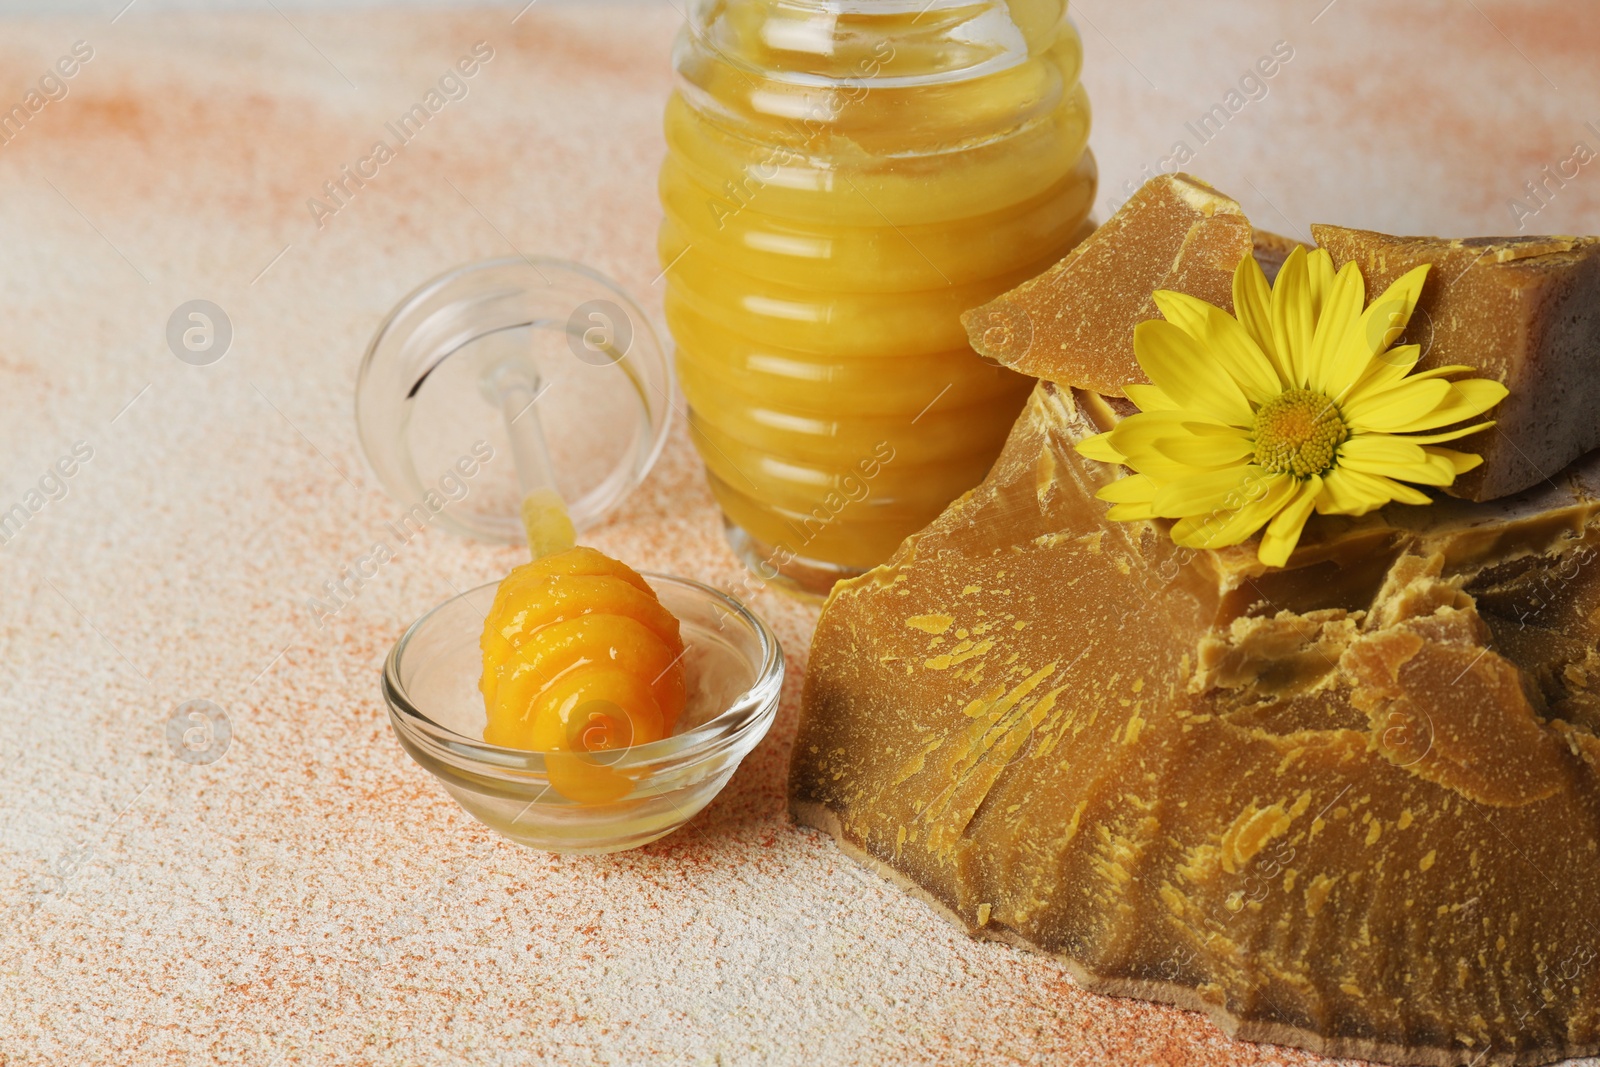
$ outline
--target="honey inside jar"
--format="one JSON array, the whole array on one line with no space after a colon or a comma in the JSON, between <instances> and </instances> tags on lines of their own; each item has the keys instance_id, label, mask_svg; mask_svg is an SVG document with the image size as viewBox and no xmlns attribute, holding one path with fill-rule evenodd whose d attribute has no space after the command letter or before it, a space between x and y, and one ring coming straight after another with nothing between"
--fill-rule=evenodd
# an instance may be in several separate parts
<instances>
[{"instance_id":1,"label":"honey inside jar","mask_svg":"<svg viewBox=\"0 0 1600 1067\"><path fill-rule=\"evenodd\" d=\"M666 215L658 246L667 281L666 310L695 439L723 514L747 537L746 562L784 569L795 558L836 577L875 565L986 474L1026 397L1030 380L982 361L970 350L959 316L1060 260L1081 235L1096 187L1087 100L1078 81L1082 48L1061 0L948 0L847 10L825 0L698 5L677 50L678 87L665 115L669 154L659 182Z\"/></svg>"}]
</instances>

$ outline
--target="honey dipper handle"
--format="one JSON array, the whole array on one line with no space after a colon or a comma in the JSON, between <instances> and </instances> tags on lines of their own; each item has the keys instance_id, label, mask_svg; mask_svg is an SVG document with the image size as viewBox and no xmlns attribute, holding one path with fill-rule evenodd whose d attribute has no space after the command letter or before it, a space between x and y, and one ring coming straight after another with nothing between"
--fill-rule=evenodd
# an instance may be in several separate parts
<instances>
[{"instance_id":1,"label":"honey dipper handle","mask_svg":"<svg viewBox=\"0 0 1600 1067\"><path fill-rule=\"evenodd\" d=\"M576 545L575 529L556 485L555 476L538 410L543 387L537 377L522 369L507 368L497 376L497 386L513 459L523 497L521 511L529 549L534 559L569 550Z\"/></svg>"}]
</instances>

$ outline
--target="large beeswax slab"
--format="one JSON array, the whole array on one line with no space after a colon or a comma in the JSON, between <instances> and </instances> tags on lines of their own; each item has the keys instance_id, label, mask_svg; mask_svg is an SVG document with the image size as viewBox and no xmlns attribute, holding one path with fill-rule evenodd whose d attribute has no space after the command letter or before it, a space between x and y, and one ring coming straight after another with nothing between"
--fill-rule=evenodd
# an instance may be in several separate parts
<instances>
[{"instance_id":1,"label":"large beeswax slab","mask_svg":"<svg viewBox=\"0 0 1600 1067\"><path fill-rule=\"evenodd\" d=\"M1175 547L1159 523L1107 523L1094 492L1121 472L1078 455L1073 446L1115 414L1101 401L1041 382L989 478L875 571L835 587L815 634L790 782L792 811L974 932L1054 954L1088 987L1205 1010L1236 1035L1399 1063L1536 1063L1600 1049L1600 688L1600 463L1592 461L1526 496L1485 505L1457 502L1314 523L1285 569L1261 568L1250 545L1213 553Z\"/></svg>"}]
</instances>

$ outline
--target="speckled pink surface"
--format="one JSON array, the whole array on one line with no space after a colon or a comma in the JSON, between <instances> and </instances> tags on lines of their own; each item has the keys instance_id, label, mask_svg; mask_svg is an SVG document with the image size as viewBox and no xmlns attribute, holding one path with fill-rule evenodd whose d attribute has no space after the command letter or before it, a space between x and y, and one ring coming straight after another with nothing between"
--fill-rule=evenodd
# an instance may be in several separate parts
<instances>
[{"instance_id":1,"label":"speckled pink surface","mask_svg":"<svg viewBox=\"0 0 1600 1067\"><path fill-rule=\"evenodd\" d=\"M377 687L381 660L406 623L453 592L501 575L519 556L430 530L319 629L304 601L366 549L397 509L364 465L350 412L357 360L378 320L409 288L457 262L518 252L579 258L615 276L658 316L654 182L675 9L646 3L444 14L156 15L0 22L0 107L9 108L79 39L95 56L0 154L0 511L15 505L80 440L94 453L0 552L0 1064L765 1063L1320 1063L1302 1052L1231 1042L1198 1015L1080 992L1054 962L968 938L786 818L782 787L814 611L766 591L752 598L783 638L792 670L777 725L720 798L681 833L638 852L606 858L556 858L500 841L469 819L394 743ZM1517 232L1510 202L1573 158L1579 141L1600 151L1600 9L1579 2L1291 0L1176 5L1149 0L1087 0L1079 6L1103 177L1100 216L1185 140L1192 170L1238 196L1261 225L1301 235L1318 220L1413 232ZM647 485L591 541L636 564L734 588L741 584L681 422ZM319 231L304 203L480 39L496 56L411 146ZM222 305L236 329L228 356L206 368L179 363L164 340L168 314L195 297ZM234 735L221 760L202 767L174 759L164 730L175 705L194 697L224 706ZM1526 231L1595 231L1600 163L1587 163L1546 189ZM1203 146L1190 127L1282 40L1295 55Z\"/></svg>"}]
</instances>

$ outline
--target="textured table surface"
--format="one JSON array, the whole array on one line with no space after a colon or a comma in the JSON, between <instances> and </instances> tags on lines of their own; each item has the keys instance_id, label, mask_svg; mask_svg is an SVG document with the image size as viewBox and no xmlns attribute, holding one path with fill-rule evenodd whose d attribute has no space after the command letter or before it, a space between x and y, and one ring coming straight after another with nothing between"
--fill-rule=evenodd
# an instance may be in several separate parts
<instances>
[{"instance_id":1,"label":"textured table surface","mask_svg":"<svg viewBox=\"0 0 1600 1067\"><path fill-rule=\"evenodd\" d=\"M606 858L555 858L500 841L469 820L394 743L377 688L382 657L407 622L458 589L500 576L518 555L430 530L319 629L305 601L366 549L398 509L366 468L350 418L356 366L372 328L401 295L447 266L516 251L581 259L616 277L658 316L654 181L676 10L668 2L454 12L173 14L107 1L99 14L0 22L0 107L11 108L80 40L94 55L0 152L0 508L41 503L0 554L0 1063L1040 1063L1313 1063L1306 1053L1230 1042L1201 1016L1079 992L1054 962L968 938L786 819L782 788L813 611L768 591L752 597L780 633L793 668L777 725L720 798L681 833L635 853ZM1103 179L1099 215L1185 143L1189 169L1238 196L1261 226L1303 235L1318 220L1413 232L1595 231L1600 165L1577 164L1579 142L1600 151L1600 12L1587 2L1341 0L1087 0L1079 8ZM657 471L593 542L637 564L734 588L740 582L680 419ZM305 204L478 40L495 50L469 89L321 229ZM197 368L167 350L168 315L197 297L224 307L235 333L225 359ZM222 759L204 766L175 759L164 732L175 705L195 697L224 707L233 735ZM1294 53L1273 78L1227 95L1280 41ZM58 483L45 473L77 445L93 455ZM1192 125L1218 104L1228 121L1203 144Z\"/></svg>"}]
</instances>

